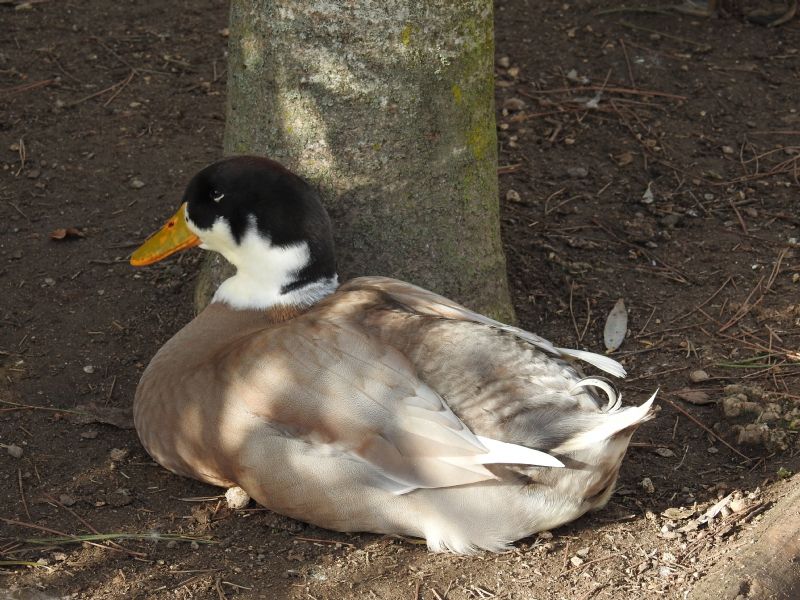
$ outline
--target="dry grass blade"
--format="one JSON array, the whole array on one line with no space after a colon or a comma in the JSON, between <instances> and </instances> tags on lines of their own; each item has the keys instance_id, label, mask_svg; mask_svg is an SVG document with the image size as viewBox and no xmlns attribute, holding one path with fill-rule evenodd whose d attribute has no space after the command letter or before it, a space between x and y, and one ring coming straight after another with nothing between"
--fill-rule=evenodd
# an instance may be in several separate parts
<instances>
[{"instance_id":1,"label":"dry grass blade","mask_svg":"<svg viewBox=\"0 0 800 600\"><path fill-rule=\"evenodd\" d=\"M203 537L164 533L136 533L114 532L112 533L106 533L79 535L62 534L61 536L49 538L25 538L26 543L41 544L66 543L76 543L104 541L121 539L126 540L165 541L182 541L195 542L205 544L216 544L216 541ZM110 549L109 547L101 546Z\"/></svg>"},{"instance_id":2,"label":"dry grass blade","mask_svg":"<svg viewBox=\"0 0 800 600\"><path fill-rule=\"evenodd\" d=\"M93 527L90 523L71 509L65 506L60 502L48 494L44 496L51 502L68 512L83 524L90 531L94 534L99 534L100 532ZM118 549L134 556L142 557L143 558L147 556L145 553L136 552L122 546L111 540L110 544Z\"/></svg>"},{"instance_id":3,"label":"dry grass blade","mask_svg":"<svg viewBox=\"0 0 800 600\"><path fill-rule=\"evenodd\" d=\"M54 79L44 80L23 84L0 90L0 96L9 96L37 89L49 85L55 81Z\"/></svg>"}]
</instances>

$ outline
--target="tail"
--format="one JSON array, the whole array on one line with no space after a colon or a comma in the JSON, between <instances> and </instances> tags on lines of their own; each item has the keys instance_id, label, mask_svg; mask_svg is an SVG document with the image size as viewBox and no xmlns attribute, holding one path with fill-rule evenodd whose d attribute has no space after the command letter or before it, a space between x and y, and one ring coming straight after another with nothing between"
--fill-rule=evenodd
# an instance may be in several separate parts
<instances>
[{"instance_id":1,"label":"tail","mask_svg":"<svg viewBox=\"0 0 800 600\"><path fill-rule=\"evenodd\" d=\"M604 441L621 431L640 424L652 417L651 409L654 400L659 390L656 390L652 396L644 403L637 407L622 408L612 412L601 413L595 417L598 421L596 425L569 438L556 447L548 451L557 454L579 450Z\"/></svg>"}]
</instances>

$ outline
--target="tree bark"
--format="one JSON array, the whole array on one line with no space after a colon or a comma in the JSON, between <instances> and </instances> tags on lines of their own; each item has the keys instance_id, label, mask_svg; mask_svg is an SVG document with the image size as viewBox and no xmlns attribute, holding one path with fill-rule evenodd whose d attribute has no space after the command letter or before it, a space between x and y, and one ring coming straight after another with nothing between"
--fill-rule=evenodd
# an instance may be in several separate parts
<instances>
[{"instance_id":1,"label":"tree bark","mask_svg":"<svg viewBox=\"0 0 800 600\"><path fill-rule=\"evenodd\" d=\"M333 219L341 280L357 275L376 274L397 277L442 293L505 322L513 319L499 230L496 138L493 92L493 17L491 0L357 0L348 3L324 0L232 0L225 154L266 154L316 184ZM197 288L197 307L203 307L217 285L229 273L218 259L207 261Z\"/></svg>"},{"instance_id":2,"label":"tree bark","mask_svg":"<svg viewBox=\"0 0 800 600\"><path fill-rule=\"evenodd\" d=\"M690 596L691 600L797 600L800 596L800 478L796 477L788 483L789 493L779 500L766 514L759 530L754 534L752 543L736 549L727 559L720 560L703 579L698 582Z\"/></svg>"}]
</instances>

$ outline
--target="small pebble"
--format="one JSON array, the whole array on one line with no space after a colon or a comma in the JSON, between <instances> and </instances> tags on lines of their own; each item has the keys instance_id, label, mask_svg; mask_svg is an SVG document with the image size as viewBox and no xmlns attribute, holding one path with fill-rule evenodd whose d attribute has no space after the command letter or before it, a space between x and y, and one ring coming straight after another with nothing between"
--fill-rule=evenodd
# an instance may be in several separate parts
<instances>
[{"instance_id":1,"label":"small pebble","mask_svg":"<svg viewBox=\"0 0 800 600\"><path fill-rule=\"evenodd\" d=\"M706 381L710 378L707 372L703 370L695 370L690 373L689 378L691 382L696 383Z\"/></svg>"},{"instance_id":2,"label":"small pebble","mask_svg":"<svg viewBox=\"0 0 800 600\"><path fill-rule=\"evenodd\" d=\"M571 167L567 169L568 175L573 178L583 178L588 177L589 171L586 167L582 167Z\"/></svg>"},{"instance_id":3,"label":"small pebble","mask_svg":"<svg viewBox=\"0 0 800 600\"><path fill-rule=\"evenodd\" d=\"M170 540L166 545L167 548L172 549L176 547L178 545L176 540Z\"/></svg>"},{"instance_id":4,"label":"small pebble","mask_svg":"<svg viewBox=\"0 0 800 600\"><path fill-rule=\"evenodd\" d=\"M27 178L31 179L35 179L39 177L42 173L37 169L33 169L27 172Z\"/></svg>"},{"instance_id":5,"label":"small pebble","mask_svg":"<svg viewBox=\"0 0 800 600\"><path fill-rule=\"evenodd\" d=\"M199 549L199 545L196 541L192 541L190 545L191 549L193 550L197 550Z\"/></svg>"},{"instance_id":6,"label":"small pebble","mask_svg":"<svg viewBox=\"0 0 800 600\"><path fill-rule=\"evenodd\" d=\"M672 213L666 215L660 219L660 223L665 227L669 228L673 228L679 224L681 217L681 215Z\"/></svg>"},{"instance_id":7,"label":"small pebble","mask_svg":"<svg viewBox=\"0 0 800 600\"><path fill-rule=\"evenodd\" d=\"M87 365L83 367L83 371L88 374L93 374L95 371L95 367L92 365Z\"/></svg>"},{"instance_id":8,"label":"small pebble","mask_svg":"<svg viewBox=\"0 0 800 600\"><path fill-rule=\"evenodd\" d=\"M661 456L666 458L670 457L674 457L675 455L673 451L667 448L660 447L655 449L655 453Z\"/></svg>"},{"instance_id":9,"label":"small pebble","mask_svg":"<svg viewBox=\"0 0 800 600\"><path fill-rule=\"evenodd\" d=\"M8 454L14 458L18 459L22 457L23 453L23 449L21 447L14 444L11 444L6 447Z\"/></svg>"},{"instance_id":10,"label":"small pebble","mask_svg":"<svg viewBox=\"0 0 800 600\"><path fill-rule=\"evenodd\" d=\"M235 510L245 508L249 502L250 498L246 491L237 486L228 489L225 494L226 503L229 508Z\"/></svg>"},{"instance_id":11,"label":"small pebble","mask_svg":"<svg viewBox=\"0 0 800 600\"><path fill-rule=\"evenodd\" d=\"M521 201L521 195L515 190L511 189L507 191L507 192L505 197L507 201L518 203L522 202Z\"/></svg>"},{"instance_id":12,"label":"small pebble","mask_svg":"<svg viewBox=\"0 0 800 600\"><path fill-rule=\"evenodd\" d=\"M511 112L516 112L524 109L527 105L524 101L515 97L507 98L503 103L503 108Z\"/></svg>"},{"instance_id":13,"label":"small pebble","mask_svg":"<svg viewBox=\"0 0 800 600\"><path fill-rule=\"evenodd\" d=\"M507 72L510 77L516 78L519 76L520 70L518 67L510 67Z\"/></svg>"},{"instance_id":14,"label":"small pebble","mask_svg":"<svg viewBox=\"0 0 800 600\"><path fill-rule=\"evenodd\" d=\"M738 513L747 508L747 502L743 498L739 498L731 501L729 507L734 513Z\"/></svg>"},{"instance_id":15,"label":"small pebble","mask_svg":"<svg viewBox=\"0 0 800 600\"><path fill-rule=\"evenodd\" d=\"M99 433L95 430L89 430L80 433L80 437L84 439L93 439L97 438L98 434Z\"/></svg>"},{"instance_id":16,"label":"small pebble","mask_svg":"<svg viewBox=\"0 0 800 600\"><path fill-rule=\"evenodd\" d=\"M728 155L733 155L735 152L734 148L730 146L722 146L722 150L723 154Z\"/></svg>"},{"instance_id":17,"label":"small pebble","mask_svg":"<svg viewBox=\"0 0 800 600\"><path fill-rule=\"evenodd\" d=\"M719 450L715 447L712 446L712 447L707 448L707 453L711 454L715 454L719 452Z\"/></svg>"},{"instance_id":18,"label":"small pebble","mask_svg":"<svg viewBox=\"0 0 800 600\"><path fill-rule=\"evenodd\" d=\"M651 494L655 493L655 487L651 479L646 477L642 480L640 484L646 493Z\"/></svg>"},{"instance_id":19,"label":"small pebble","mask_svg":"<svg viewBox=\"0 0 800 600\"><path fill-rule=\"evenodd\" d=\"M123 460L129 455L129 450L124 448L122 449L116 448L112 448L110 452L109 451L109 456L110 460L114 462L118 462Z\"/></svg>"},{"instance_id":20,"label":"small pebble","mask_svg":"<svg viewBox=\"0 0 800 600\"><path fill-rule=\"evenodd\" d=\"M571 563L574 567L578 567L584 564L584 560L577 556L574 556L569 559Z\"/></svg>"},{"instance_id":21,"label":"small pebble","mask_svg":"<svg viewBox=\"0 0 800 600\"><path fill-rule=\"evenodd\" d=\"M139 189L144 188L145 184L141 179L137 178L134 178L130 180L129 184L131 188L135 189Z\"/></svg>"},{"instance_id":22,"label":"small pebble","mask_svg":"<svg viewBox=\"0 0 800 600\"><path fill-rule=\"evenodd\" d=\"M67 494L60 494L59 497L59 502L63 505L67 507L72 506L76 503L76 499L71 496Z\"/></svg>"},{"instance_id":23,"label":"small pebble","mask_svg":"<svg viewBox=\"0 0 800 600\"><path fill-rule=\"evenodd\" d=\"M497 65L502 68L508 68L510 65L510 58L507 56L503 56L497 59Z\"/></svg>"}]
</instances>

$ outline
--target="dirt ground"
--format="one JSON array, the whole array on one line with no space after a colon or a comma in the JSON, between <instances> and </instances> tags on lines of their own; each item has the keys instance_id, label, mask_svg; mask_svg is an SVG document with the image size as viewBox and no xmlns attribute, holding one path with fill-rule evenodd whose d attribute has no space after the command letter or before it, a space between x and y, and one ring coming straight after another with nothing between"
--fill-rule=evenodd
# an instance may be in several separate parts
<instances>
[{"instance_id":1,"label":"dirt ground","mask_svg":"<svg viewBox=\"0 0 800 600\"><path fill-rule=\"evenodd\" d=\"M738 14L704 20L668 12L591 12L621 6L613 1L498 0L497 8L497 98L503 231L516 309L522 325L563 345L602 350L604 319L618 298L626 300L630 333L617 354L631 375L620 387L630 402L640 402L659 386L661 412L638 431L622 469L619 489L605 509L551 533L522 541L506 555L436 556L411 541L371 535L343 535L311 527L255 507L232 514L219 502L219 490L170 474L147 458L125 416L143 367L158 348L191 317L196 253L138 272L127 266L127 253L166 217L193 171L220 156L224 106L227 3L219 0L0 3L0 363L0 591L0 597L138 598L441 599L683 598L694 582L750 539L765 509L784 493L800 465L800 354L800 192L800 19L772 29L747 24ZM90 544L85 536L96 532L130 534L128 539ZM105 422L86 422L86 412Z\"/></svg>"}]
</instances>

